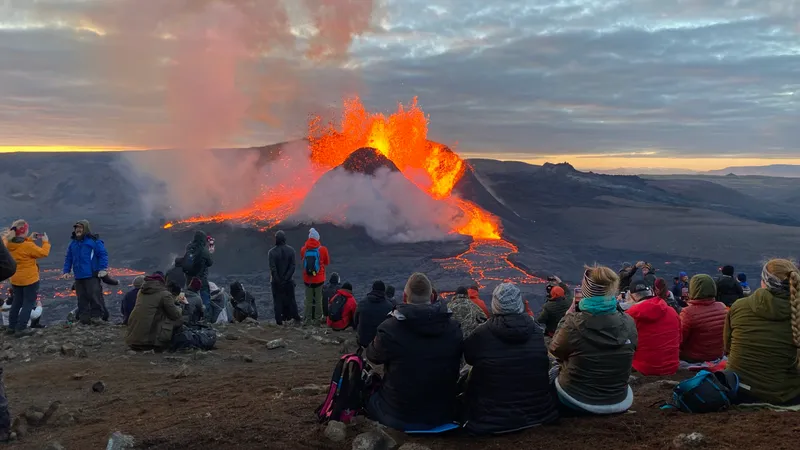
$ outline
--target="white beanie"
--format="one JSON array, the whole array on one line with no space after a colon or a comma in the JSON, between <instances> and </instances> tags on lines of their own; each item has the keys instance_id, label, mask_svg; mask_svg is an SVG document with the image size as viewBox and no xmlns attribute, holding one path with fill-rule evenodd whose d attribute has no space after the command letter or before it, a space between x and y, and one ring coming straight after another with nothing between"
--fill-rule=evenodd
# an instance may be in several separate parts
<instances>
[{"instance_id":1,"label":"white beanie","mask_svg":"<svg viewBox=\"0 0 800 450\"><path fill-rule=\"evenodd\" d=\"M311 228L309 231L309 236L307 236L311 239L319 240L320 238L320 236L318 232L315 228Z\"/></svg>"},{"instance_id":2,"label":"white beanie","mask_svg":"<svg viewBox=\"0 0 800 450\"><path fill-rule=\"evenodd\" d=\"M494 314L518 314L524 312L524 304L521 293L517 286L515 284L506 282L499 285L494 289L492 296L492 310Z\"/></svg>"}]
</instances>

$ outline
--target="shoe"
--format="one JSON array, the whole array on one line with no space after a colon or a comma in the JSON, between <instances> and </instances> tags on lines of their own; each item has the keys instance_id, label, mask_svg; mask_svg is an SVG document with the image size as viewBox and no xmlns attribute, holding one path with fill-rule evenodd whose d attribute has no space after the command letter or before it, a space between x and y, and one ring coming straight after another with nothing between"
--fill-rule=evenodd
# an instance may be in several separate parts
<instances>
[{"instance_id":1,"label":"shoe","mask_svg":"<svg viewBox=\"0 0 800 450\"><path fill-rule=\"evenodd\" d=\"M16 338L20 338L28 336L31 336L35 334L35 331L29 328L27 328L23 330L18 330L14 333L14 337Z\"/></svg>"}]
</instances>

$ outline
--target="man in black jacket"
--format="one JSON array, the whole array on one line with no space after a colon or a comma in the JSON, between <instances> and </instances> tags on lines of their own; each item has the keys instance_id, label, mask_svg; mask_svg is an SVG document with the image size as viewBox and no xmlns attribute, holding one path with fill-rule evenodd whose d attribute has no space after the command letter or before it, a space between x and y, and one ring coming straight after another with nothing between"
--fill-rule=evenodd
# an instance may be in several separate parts
<instances>
[{"instance_id":1,"label":"man in black jacket","mask_svg":"<svg viewBox=\"0 0 800 450\"><path fill-rule=\"evenodd\" d=\"M740 283L734 277L735 270L733 266L727 265L722 268L721 271L722 275L716 280L717 288L717 293L716 300L723 303L728 307L731 307L736 300L744 297L743 289Z\"/></svg>"},{"instance_id":2,"label":"man in black jacket","mask_svg":"<svg viewBox=\"0 0 800 450\"><path fill-rule=\"evenodd\" d=\"M385 293L386 288L383 281L378 280L373 283L371 292L368 293L365 299L359 302L355 315L354 324L358 332L358 343L362 348L367 346L374 340L379 325L385 321L394 308L393 304L387 300Z\"/></svg>"},{"instance_id":3,"label":"man in black jacket","mask_svg":"<svg viewBox=\"0 0 800 450\"><path fill-rule=\"evenodd\" d=\"M323 296L322 300L323 320L327 319L328 315L328 309L329 303L331 299L337 292L341 287L339 274L337 272L333 272L330 276L329 281L323 287Z\"/></svg>"},{"instance_id":4,"label":"man in black jacket","mask_svg":"<svg viewBox=\"0 0 800 450\"><path fill-rule=\"evenodd\" d=\"M8 407L8 401L5 392L5 388L3 380L3 369L0 367L0 442L8 442L10 435L11 419ZM0 282L5 281L16 273L17 266L16 262L12 257L5 245L5 242L0 242Z\"/></svg>"},{"instance_id":5,"label":"man in black jacket","mask_svg":"<svg viewBox=\"0 0 800 450\"><path fill-rule=\"evenodd\" d=\"M174 284L178 286L183 290L184 288L188 286L186 275L182 266L183 257L176 257L174 261L174 266L167 271L165 275L166 284L169 286L170 284Z\"/></svg>"},{"instance_id":6,"label":"man in black jacket","mask_svg":"<svg viewBox=\"0 0 800 450\"><path fill-rule=\"evenodd\" d=\"M383 382L380 389L368 400L368 412L370 417L387 426L402 431L421 431L452 423L455 418L455 402L462 351L462 330L441 302L430 303L434 300L430 281L424 274L416 273L409 278L404 291L404 304L398 306L389 318L378 327L376 337L369 345L366 352L367 359L372 363L385 366Z\"/></svg>"},{"instance_id":7,"label":"man in black jacket","mask_svg":"<svg viewBox=\"0 0 800 450\"><path fill-rule=\"evenodd\" d=\"M200 291L200 296L206 311L212 311L210 287L208 279L209 268L213 265L212 251L209 247L209 243L207 234L200 230L194 232L193 240L186 246L186 255L196 255L197 262L193 267L189 267L188 261L181 265L183 271L186 276L185 282L190 281L192 277L197 277L202 282L202 288ZM182 287L186 287L185 283ZM184 260L188 259L185 256Z\"/></svg>"},{"instance_id":8,"label":"man in black jacket","mask_svg":"<svg viewBox=\"0 0 800 450\"><path fill-rule=\"evenodd\" d=\"M282 230L278 230L275 235L276 244L269 252L268 256L271 280L271 288L273 300L275 319L277 324L281 325L284 319L293 320L300 322L301 320L298 313L295 297L295 283L293 279L296 267L295 250L286 244L286 239L285 234Z\"/></svg>"}]
</instances>

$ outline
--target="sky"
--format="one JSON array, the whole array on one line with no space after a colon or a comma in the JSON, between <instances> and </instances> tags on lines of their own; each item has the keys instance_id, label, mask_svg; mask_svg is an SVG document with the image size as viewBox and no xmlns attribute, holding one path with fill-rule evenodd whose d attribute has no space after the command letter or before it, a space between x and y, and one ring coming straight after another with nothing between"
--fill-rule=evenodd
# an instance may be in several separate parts
<instances>
[{"instance_id":1,"label":"sky","mask_svg":"<svg viewBox=\"0 0 800 450\"><path fill-rule=\"evenodd\" d=\"M535 163L568 161L583 169L653 167L709 170L738 165L800 162L800 0L343 0L336 2L317 0L137 0L0 0L0 150L50 150L244 146L261 145L304 136L308 114L335 115L343 97L358 94L370 111L389 112L416 96L430 118L429 137L452 146L464 156L519 160Z\"/></svg>"}]
</instances>

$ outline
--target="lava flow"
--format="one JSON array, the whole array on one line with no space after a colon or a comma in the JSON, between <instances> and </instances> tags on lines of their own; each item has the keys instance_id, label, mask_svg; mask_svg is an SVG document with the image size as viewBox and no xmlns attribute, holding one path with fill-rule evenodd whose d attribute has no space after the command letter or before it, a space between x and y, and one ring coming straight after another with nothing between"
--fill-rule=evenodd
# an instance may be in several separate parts
<instances>
[{"instance_id":1,"label":"lava flow","mask_svg":"<svg viewBox=\"0 0 800 450\"><path fill-rule=\"evenodd\" d=\"M513 282L519 284L539 284L546 281L532 275L509 259L510 255L518 252L518 248L513 244L505 240L476 240L472 242L467 250L461 254L454 257L434 260L447 270L467 271L480 289L487 287L487 282Z\"/></svg>"}]
</instances>

